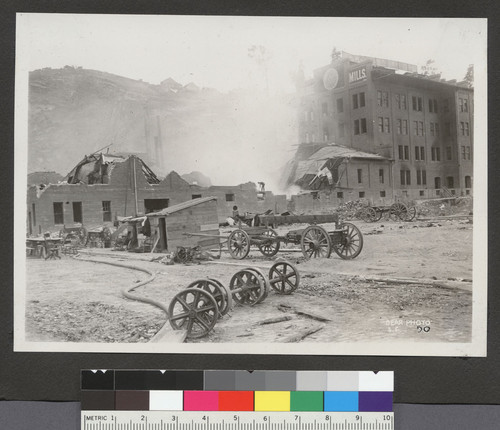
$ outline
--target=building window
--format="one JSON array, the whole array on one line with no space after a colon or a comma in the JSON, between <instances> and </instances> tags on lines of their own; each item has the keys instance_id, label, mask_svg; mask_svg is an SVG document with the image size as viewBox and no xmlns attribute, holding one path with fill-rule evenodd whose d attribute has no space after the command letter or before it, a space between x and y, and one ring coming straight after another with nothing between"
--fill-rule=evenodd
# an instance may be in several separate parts
<instances>
[{"instance_id":1,"label":"building window","mask_svg":"<svg viewBox=\"0 0 500 430\"><path fill-rule=\"evenodd\" d=\"M468 103L467 99L464 99L463 106L463 112L467 112L469 111L468 108Z\"/></svg>"},{"instance_id":2,"label":"building window","mask_svg":"<svg viewBox=\"0 0 500 430\"><path fill-rule=\"evenodd\" d=\"M464 122L460 122L460 131L461 135L465 135L465 124Z\"/></svg>"},{"instance_id":3,"label":"building window","mask_svg":"<svg viewBox=\"0 0 500 430\"><path fill-rule=\"evenodd\" d=\"M420 197L424 196L424 191L422 190L419 191L419 196L422 196Z\"/></svg>"},{"instance_id":4,"label":"building window","mask_svg":"<svg viewBox=\"0 0 500 430\"><path fill-rule=\"evenodd\" d=\"M454 188L454 178L453 176L449 176L446 178L447 188L451 189Z\"/></svg>"},{"instance_id":5,"label":"building window","mask_svg":"<svg viewBox=\"0 0 500 430\"><path fill-rule=\"evenodd\" d=\"M359 135L360 133L360 125L359 120L354 120L354 133L355 135Z\"/></svg>"},{"instance_id":6,"label":"building window","mask_svg":"<svg viewBox=\"0 0 500 430\"><path fill-rule=\"evenodd\" d=\"M380 133L383 133L384 132L384 128L383 117L378 117L378 129Z\"/></svg>"},{"instance_id":7,"label":"building window","mask_svg":"<svg viewBox=\"0 0 500 430\"><path fill-rule=\"evenodd\" d=\"M426 171L424 170L417 170L417 185L426 185Z\"/></svg>"},{"instance_id":8,"label":"building window","mask_svg":"<svg viewBox=\"0 0 500 430\"><path fill-rule=\"evenodd\" d=\"M459 98L459 111L462 112L468 112L468 104L467 99L461 98Z\"/></svg>"},{"instance_id":9,"label":"building window","mask_svg":"<svg viewBox=\"0 0 500 430\"><path fill-rule=\"evenodd\" d=\"M360 123L361 132L362 134L367 133L367 125L366 118L361 118Z\"/></svg>"},{"instance_id":10,"label":"building window","mask_svg":"<svg viewBox=\"0 0 500 430\"><path fill-rule=\"evenodd\" d=\"M419 136L423 136L424 134L423 121L414 121L414 135Z\"/></svg>"},{"instance_id":11,"label":"building window","mask_svg":"<svg viewBox=\"0 0 500 430\"><path fill-rule=\"evenodd\" d=\"M441 187L441 177L435 177L434 179L435 185L435 189L440 189ZM438 193L437 195L439 195Z\"/></svg>"},{"instance_id":12,"label":"building window","mask_svg":"<svg viewBox=\"0 0 500 430\"><path fill-rule=\"evenodd\" d=\"M471 147L467 146L466 147L466 158L467 160L471 160Z\"/></svg>"},{"instance_id":13,"label":"building window","mask_svg":"<svg viewBox=\"0 0 500 430\"><path fill-rule=\"evenodd\" d=\"M235 201L235 195L233 194L226 194L225 197L226 202L231 202Z\"/></svg>"},{"instance_id":14,"label":"building window","mask_svg":"<svg viewBox=\"0 0 500 430\"><path fill-rule=\"evenodd\" d=\"M64 224L64 220L63 203L61 202L54 202L53 204L54 220L54 224Z\"/></svg>"},{"instance_id":15,"label":"building window","mask_svg":"<svg viewBox=\"0 0 500 430\"><path fill-rule=\"evenodd\" d=\"M379 132L384 133L390 133L390 127L389 118L387 117L378 117L378 126Z\"/></svg>"},{"instance_id":16,"label":"building window","mask_svg":"<svg viewBox=\"0 0 500 430\"><path fill-rule=\"evenodd\" d=\"M398 109L402 110L406 110L407 108L407 102L406 95L404 94L396 94L396 104Z\"/></svg>"},{"instance_id":17,"label":"building window","mask_svg":"<svg viewBox=\"0 0 500 430\"><path fill-rule=\"evenodd\" d=\"M408 122L405 118L404 120L401 120L401 134L406 135L408 134Z\"/></svg>"},{"instance_id":18,"label":"building window","mask_svg":"<svg viewBox=\"0 0 500 430\"><path fill-rule=\"evenodd\" d=\"M112 221L111 202L112 201L102 201L102 205L103 219L104 222L110 222Z\"/></svg>"},{"instance_id":19,"label":"building window","mask_svg":"<svg viewBox=\"0 0 500 430\"><path fill-rule=\"evenodd\" d=\"M352 97L352 101L353 109L357 109L359 107L358 100L358 94L353 94Z\"/></svg>"},{"instance_id":20,"label":"building window","mask_svg":"<svg viewBox=\"0 0 500 430\"><path fill-rule=\"evenodd\" d=\"M32 203L32 211L33 219L32 217L33 223L34 228L36 225L36 207L35 203Z\"/></svg>"},{"instance_id":21,"label":"building window","mask_svg":"<svg viewBox=\"0 0 500 430\"><path fill-rule=\"evenodd\" d=\"M415 160L418 161L420 160L420 150L419 146L415 146Z\"/></svg>"},{"instance_id":22,"label":"building window","mask_svg":"<svg viewBox=\"0 0 500 430\"><path fill-rule=\"evenodd\" d=\"M382 185L384 182L384 169L379 169L379 181Z\"/></svg>"},{"instance_id":23,"label":"building window","mask_svg":"<svg viewBox=\"0 0 500 430\"><path fill-rule=\"evenodd\" d=\"M202 195L200 194L193 194L192 197L192 199L197 199L202 197Z\"/></svg>"},{"instance_id":24,"label":"building window","mask_svg":"<svg viewBox=\"0 0 500 430\"><path fill-rule=\"evenodd\" d=\"M435 136L435 123L431 122L430 125L430 134L431 136Z\"/></svg>"},{"instance_id":25,"label":"building window","mask_svg":"<svg viewBox=\"0 0 500 430\"><path fill-rule=\"evenodd\" d=\"M398 148L399 156L399 160L409 160L409 146L407 145L399 145Z\"/></svg>"},{"instance_id":26,"label":"building window","mask_svg":"<svg viewBox=\"0 0 500 430\"><path fill-rule=\"evenodd\" d=\"M449 122L445 122L445 136L447 137L451 136L451 123Z\"/></svg>"},{"instance_id":27,"label":"building window","mask_svg":"<svg viewBox=\"0 0 500 430\"><path fill-rule=\"evenodd\" d=\"M462 159L465 160L466 158L466 151L465 146L462 146L461 149Z\"/></svg>"},{"instance_id":28,"label":"building window","mask_svg":"<svg viewBox=\"0 0 500 430\"><path fill-rule=\"evenodd\" d=\"M73 209L73 222L76 223L81 223L83 222L82 209L82 202L74 202L72 203Z\"/></svg>"},{"instance_id":29,"label":"building window","mask_svg":"<svg viewBox=\"0 0 500 430\"><path fill-rule=\"evenodd\" d=\"M360 93L359 94L359 106L361 107L365 107L365 94L366 93L362 92Z\"/></svg>"},{"instance_id":30,"label":"building window","mask_svg":"<svg viewBox=\"0 0 500 430\"><path fill-rule=\"evenodd\" d=\"M425 148L426 147L422 146L420 148L420 160L423 161L425 160Z\"/></svg>"},{"instance_id":31,"label":"building window","mask_svg":"<svg viewBox=\"0 0 500 430\"><path fill-rule=\"evenodd\" d=\"M362 169L357 169L357 173L358 183L362 183Z\"/></svg>"},{"instance_id":32,"label":"building window","mask_svg":"<svg viewBox=\"0 0 500 430\"><path fill-rule=\"evenodd\" d=\"M359 198L364 198L365 196L365 192L364 191L360 191L359 194Z\"/></svg>"},{"instance_id":33,"label":"building window","mask_svg":"<svg viewBox=\"0 0 500 430\"><path fill-rule=\"evenodd\" d=\"M336 101L337 107L337 111L338 113L342 113L344 111L343 106L343 98L338 98Z\"/></svg>"},{"instance_id":34,"label":"building window","mask_svg":"<svg viewBox=\"0 0 500 430\"><path fill-rule=\"evenodd\" d=\"M451 146L447 146L446 149L446 158L448 161L452 160L452 148Z\"/></svg>"},{"instance_id":35,"label":"building window","mask_svg":"<svg viewBox=\"0 0 500 430\"><path fill-rule=\"evenodd\" d=\"M438 108L437 99L430 99L428 100L429 108L429 112L432 113L438 113Z\"/></svg>"},{"instance_id":36,"label":"building window","mask_svg":"<svg viewBox=\"0 0 500 430\"><path fill-rule=\"evenodd\" d=\"M309 118L311 122L314 121L314 112L312 109L309 113Z\"/></svg>"},{"instance_id":37,"label":"building window","mask_svg":"<svg viewBox=\"0 0 500 430\"><path fill-rule=\"evenodd\" d=\"M389 106L388 97L388 92L386 91L377 91L377 102L378 106L387 107Z\"/></svg>"},{"instance_id":38,"label":"building window","mask_svg":"<svg viewBox=\"0 0 500 430\"><path fill-rule=\"evenodd\" d=\"M423 106L423 102L422 97L412 96L412 106L414 111L420 111L421 113Z\"/></svg>"},{"instance_id":39,"label":"building window","mask_svg":"<svg viewBox=\"0 0 500 430\"><path fill-rule=\"evenodd\" d=\"M325 101L325 103L322 103L322 112L323 116L327 116L328 114L328 105Z\"/></svg>"},{"instance_id":40,"label":"building window","mask_svg":"<svg viewBox=\"0 0 500 430\"><path fill-rule=\"evenodd\" d=\"M465 188L469 188L473 187L471 185L471 177L469 176L465 176Z\"/></svg>"},{"instance_id":41,"label":"building window","mask_svg":"<svg viewBox=\"0 0 500 430\"><path fill-rule=\"evenodd\" d=\"M411 175L410 170L406 170L402 169L401 171L400 169L400 179L401 185L411 185Z\"/></svg>"},{"instance_id":42,"label":"building window","mask_svg":"<svg viewBox=\"0 0 500 430\"><path fill-rule=\"evenodd\" d=\"M465 122L465 135L468 136L470 135L469 124L468 122Z\"/></svg>"},{"instance_id":43,"label":"building window","mask_svg":"<svg viewBox=\"0 0 500 430\"><path fill-rule=\"evenodd\" d=\"M440 161L440 148L438 147L432 147L431 150L431 160L434 161Z\"/></svg>"},{"instance_id":44,"label":"building window","mask_svg":"<svg viewBox=\"0 0 500 430\"><path fill-rule=\"evenodd\" d=\"M343 138L345 135L345 124L343 123L339 123L338 126L338 130L339 138Z\"/></svg>"},{"instance_id":45,"label":"building window","mask_svg":"<svg viewBox=\"0 0 500 430\"><path fill-rule=\"evenodd\" d=\"M337 198L339 199L343 199L343 192L337 192Z\"/></svg>"},{"instance_id":46,"label":"building window","mask_svg":"<svg viewBox=\"0 0 500 430\"><path fill-rule=\"evenodd\" d=\"M380 191L380 197L386 197L386 193L385 190L381 190L383 191Z\"/></svg>"},{"instance_id":47,"label":"building window","mask_svg":"<svg viewBox=\"0 0 500 430\"><path fill-rule=\"evenodd\" d=\"M450 106L449 99L445 99L444 101L443 99L443 110L445 113L449 112L450 109L449 104Z\"/></svg>"}]
</instances>

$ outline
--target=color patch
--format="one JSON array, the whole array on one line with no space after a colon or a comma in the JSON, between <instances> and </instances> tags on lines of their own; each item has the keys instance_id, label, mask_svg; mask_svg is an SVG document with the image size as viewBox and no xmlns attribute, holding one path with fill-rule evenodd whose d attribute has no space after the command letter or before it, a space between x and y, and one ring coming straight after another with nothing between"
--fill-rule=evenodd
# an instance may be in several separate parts
<instances>
[{"instance_id":1,"label":"color patch","mask_svg":"<svg viewBox=\"0 0 500 430\"><path fill-rule=\"evenodd\" d=\"M184 391L184 411L219 411L219 392L215 391Z\"/></svg>"},{"instance_id":2,"label":"color patch","mask_svg":"<svg viewBox=\"0 0 500 430\"><path fill-rule=\"evenodd\" d=\"M239 391L253 391L266 390L266 386L265 382L266 372L262 371L255 371L251 372L245 371L235 371L235 389Z\"/></svg>"},{"instance_id":3,"label":"color patch","mask_svg":"<svg viewBox=\"0 0 500 430\"><path fill-rule=\"evenodd\" d=\"M219 411L254 411L254 391L219 391Z\"/></svg>"},{"instance_id":4,"label":"color patch","mask_svg":"<svg viewBox=\"0 0 500 430\"><path fill-rule=\"evenodd\" d=\"M115 390L171 390L176 389L176 372L174 371L146 370L131 370L127 371L115 371Z\"/></svg>"},{"instance_id":5,"label":"color patch","mask_svg":"<svg viewBox=\"0 0 500 430\"><path fill-rule=\"evenodd\" d=\"M99 370L95 372L91 370L83 370L81 373L81 390L115 390L114 379L114 370L107 370L103 371Z\"/></svg>"},{"instance_id":6,"label":"color patch","mask_svg":"<svg viewBox=\"0 0 500 430\"><path fill-rule=\"evenodd\" d=\"M394 371L381 371L376 373L368 371L360 371L359 374L359 391L367 392L368 391L394 391Z\"/></svg>"},{"instance_id":7,"label":"color patch","mask_svg":"<svg viewBox=\"0 0 500 430\"><path fill-rule=\"evenodd\" d=\"M358 392L351 391L341 392L330 391L326 391L324 394L324 411L339 412L357 412L358 410L359 399L358 398Z\"/></svg>"},{"instance_id":8,"label":"color patch","mask_svg":"<svg viewBox=\"0 0 500 430\"><path fill-rule=\"evenodd\" d=\"M385 392L359 392L359 412L391 412L393 408L393 393L384 391Z\"/></svg>"},{"instance_id":9,"label":"color patch","mask_svg":"<svg viewBox=\"0 0 500 430\"><path fill-rule=\"evenodd\" d=\"M204 371L175 371L176 381L176 390L203 390L204 386Z\"/></svg>"},{"instance_id":10,"label":"color patch","mask_svg":"<svg viewBox=\"0 0 500 430\"><path fill-rule=\"evenodd\" d=\"M296 391L325 391L327 384L327 372L319 371L298 371L296 377Z\"/></svg>"},{"instance_id":11,"label":"color patch","mask_svg":"<svg viewBox=\"0 0 500 430\"><path fill-rule=\"evenodd\" d=\"M183 391L161 391L149 391L149 410L168 411L183 411Z\"/></svg>"},{"instance_id":12,"label":"color patch","mask_svg":"<svg viewBox=\"0 0 500 430\"><path fill-rule=\"evenodd\" d=\"M95 391L87 390L81 392L81 410L115 410L115 391L110 391L103 390Z\"/></svg>"},{"instance_id":13,"label":"color patch","mask_svg":"<svg viewBox=\"0 0 500 430\"><path fill-rule=\"evenodd\" d=\"M296 391L296 372L292 371L268 371L265 375L265 389L269 391Z\"/></svg>"},{"instance_id":14,"label":"color patch","mask_svg":"<svg viewBox=\"0 0 500 430\"><path fill-rule=\"evenodd\" d=\"M204 390L213 390L217 391L230 390L235 390L236 384L235 380L236 376L235 377L236 371L206 371L204 375Z\"/></svg>"},{"instance_id":15,"label":"color patch","mask_svg":"<svg viewBox=\"0 0 500 430\"><path fill-rule=\"evenodd\" d=\"M328 371L327 374L327 387L325 391L359 391L359 372L355 371Z\"/></svg>"},{"instance_id":16,"label":"color patch","mask_svg":"<svg viewBox=\"0 0 500 430\"><path fill-rule=\"evenodd\" d=\"M290 391L255 391L255 411L290 411Z\"/></svg>"},{"instance_id":17,"label":"color patch","mask_svg":"<svg viewBox=\"0 0 500 430\"><path fill-rule=\"evenodd\" d=\"M115 410L128 410L132 411L137 410L149 410L149 391L115 391Z\"/></svg>"},{"instance_id":18,"label":"color patch","mask_svg":"<svg viewBox=\"0 0 500 430\"><path fill-rule=\"evenodd\" d=\"M290 393L290 411L323 411L324 402L323 395L323 391L295 391Z\"/></svg>"}]
</instances>

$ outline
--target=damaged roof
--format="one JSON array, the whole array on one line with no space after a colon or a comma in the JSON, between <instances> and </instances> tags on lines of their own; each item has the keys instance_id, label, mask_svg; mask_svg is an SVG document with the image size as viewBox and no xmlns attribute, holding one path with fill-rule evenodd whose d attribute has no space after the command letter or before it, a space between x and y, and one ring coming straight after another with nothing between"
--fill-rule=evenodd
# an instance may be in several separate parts
<instances>
[{"instance_id":1,"label":"damaged roof","mask_svg":"<svg viewBox=\"0 0 500 430\"><path fill-rule=\"evenodd\" d=\"M146 216L167 216L185 209L217 199L216 197L201 197L203 198L198 198L186 201L182 203L165 208L159 211L146 214Z\"/></svg>"},{"instance_id":2,"label":"damaged roof","mask_svg":"<svg viewBox=\"0 0 500 430\"><path fill-rule=\"evenodd\" d=\"M138 157L132 156L126 156L104 153L94 153L87 156L74 167L66 177L65 180L68 184L77 184L81 183L90 185L93 184L105 184L109 183L109 178L116 164L126 162L132 158L136 158L140 162L142 171L146 180L150 184L158 184L160 181L152 170L145 164L143 160Z\"/></svg>"}]
</instances>

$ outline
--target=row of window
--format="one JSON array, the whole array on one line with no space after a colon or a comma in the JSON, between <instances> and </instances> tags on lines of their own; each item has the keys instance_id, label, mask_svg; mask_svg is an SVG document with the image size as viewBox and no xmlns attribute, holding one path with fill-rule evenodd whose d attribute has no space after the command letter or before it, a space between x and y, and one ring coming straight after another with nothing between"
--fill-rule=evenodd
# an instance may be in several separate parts
<instances>
[{"instance_id":1,"label":"row of window","mask_svg":"<svg viewBox=\"0 0 500 430\"><path fill-rule=\"evenodd\" d=\"M53 205L54 220L54 224L59 225L64 225L64 210L62 202L54 202ZM83 223L83 217L82 202L72 202L73 214L73 223ZM112 222L111 201L102 201L102 210L103 222Z\"/></svg>"},{"instance_id":2,"label":"row of window","mask_svg":"<svg viewBox=\"0 0 500 430\"><path fill-rule=\"evenodd\" d=\"M361 92L352 95L352 109L365 108L366 102L365 92ZM406 94L395 93L395 104L398 110L407 110L408 108L407 98ZM377 93L377 105L381 107L389 107L389 92L379 90ZM422 112L424 104L423 97L417 96L411 96L411 104L413 111ZM439 113L438 100L434 98L430 98L428 101L428 109L429 113ZM459 112L469 112L468 98L459 98ZM344 113L344 102L343 98L336 99L337 113ZM314 121L314 110L304 111L304 117L305 121ZM328 116L328 105L326 102L322 104L322 112L323 116ZM449 100L445 99L443 102L443 112L449 112Z\"/></svg>"}]
</instances>

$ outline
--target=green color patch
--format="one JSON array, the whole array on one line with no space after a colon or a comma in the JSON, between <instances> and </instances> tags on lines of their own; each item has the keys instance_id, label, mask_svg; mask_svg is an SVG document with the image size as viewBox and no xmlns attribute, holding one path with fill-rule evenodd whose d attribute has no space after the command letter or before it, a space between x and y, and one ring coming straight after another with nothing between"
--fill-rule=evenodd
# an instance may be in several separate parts
<instances>
[{"instance_id":1,"label":"green color patch","mask_svg":"<svg viewBox=\"0 0 500 430\"><path fill-rule=\"evenodd\" d=\"M290 399L290 411L323 411L323 391L292 391Z\"/></svg>"}]
</instances>

